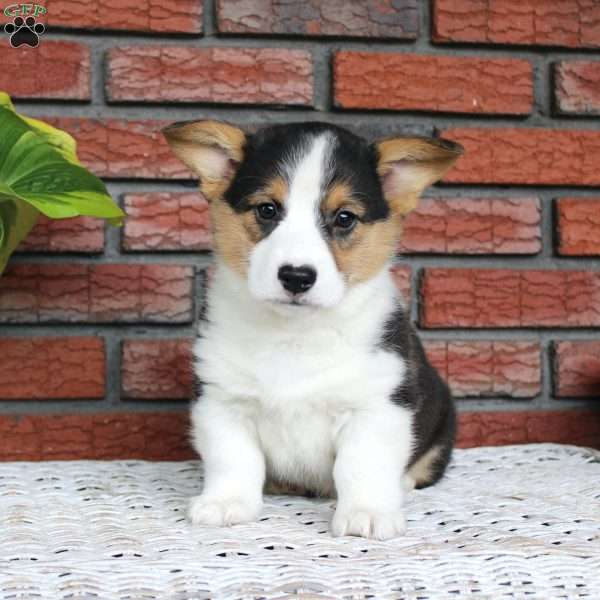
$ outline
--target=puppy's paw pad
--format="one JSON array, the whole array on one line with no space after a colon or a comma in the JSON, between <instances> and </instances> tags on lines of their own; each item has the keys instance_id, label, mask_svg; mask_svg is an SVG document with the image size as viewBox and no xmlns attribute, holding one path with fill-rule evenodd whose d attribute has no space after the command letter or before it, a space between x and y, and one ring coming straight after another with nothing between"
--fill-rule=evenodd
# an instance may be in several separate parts
<instances>
[{"instance_id":1,"label":"puppy's paw pad","mask_svg":"<svg viewBox=\"0 0 600 600\"><path fill-rule=\"evenodd\" d=\"M209 526L228 526L240 523L248 522L254 520L258 517L260 510L260 506L254 503L250 503L238 498L206 498L201 495L191 499L188 510L188 517L193 524L197 524Z\"/></svg>"},{"instance_id":2,"label":"puppy's paw pad","mask_svg":"<svg viewBox=\"0 0 600 600\"><path fill-rule=\"evenodd\" d=\"M382 540L398 537L404 534L406 530L406 522L402 511L390 512L375 511L367 509L358 508L350 510L336 510L332 523L332 534L337 537L340 536L357 536Z\"/></svg>"}]
</instances>

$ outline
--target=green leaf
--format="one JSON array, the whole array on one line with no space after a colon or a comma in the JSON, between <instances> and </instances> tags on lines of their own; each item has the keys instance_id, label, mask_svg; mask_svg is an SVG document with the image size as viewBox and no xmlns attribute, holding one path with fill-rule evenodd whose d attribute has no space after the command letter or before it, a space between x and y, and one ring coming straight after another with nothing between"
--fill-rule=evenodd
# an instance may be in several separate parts
<instances>
[{"instance_id":1,"label":"green leaf","mask_svg":"<svg viewBox=\"0 0 600 600\"><path fill-rule=\"evenodd\" d=\"M80 164L76 154L76 142L70 135L41 121L17 115L8 95L0 91L0 274L4 267L9 255L32 227L40 212L51 218L65 218L84 215L106 219L112 225L121 225L125 214L109 195L103 182Z\"/></svg>"},{"instance_id":2,"label":"green leaf","mask_svg":"<svg viewBox=\"0 0 600 600\"><path fill-rule=\"evenodd\" d=\"M0 108L4 108L9 110L24 122L33 132L38 134L42 139L56 150L60 152L67 160L76 164L80 164L76 154L76 142L71 135L44 122L33 118L20 115L16 115L15 109L7 93L0 92Z\"/></svg>"},{"instance_id":3,"label":"green leaf","mask_svg":"<svg viewBox=\"0 0 600 600\"><path fill-rule=\"evenodd\" d=\"M23 239L24 239L35 224L39 216L39 211L28 203L0 194L0 276L4 270L11 254Z\"/></svg>"},{"instance_id":4,"label":"green leaf","mask_svg":"<svg viewBox=\"0 0 600 600\"><path fill-rule=\"evenodd\" d=\"M30 126L33 131L63 156L68 161L75 164L80 164L76 154L76 141L71 135L44 122L39 120L27 117L20 117L26 124Z\"/></svg>"},{"instance_id":5,"label":"green leaf","mask_svg":"<svg viewBox=\"0 0 600 600\"><path fill-rule=\"evenodd\" d=\"M13 112L15 112L15 110L9 95L7 93L0 91L0 107L6 108L12 111Z\"/></svg>"}]
</instances>

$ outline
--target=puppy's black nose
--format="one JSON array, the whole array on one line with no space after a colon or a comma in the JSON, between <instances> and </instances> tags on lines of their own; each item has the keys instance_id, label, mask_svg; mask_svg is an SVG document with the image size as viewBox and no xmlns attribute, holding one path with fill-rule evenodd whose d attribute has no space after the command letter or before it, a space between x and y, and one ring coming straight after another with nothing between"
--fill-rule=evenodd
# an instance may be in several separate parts
<instances>
[{"instance_id":1,"label":"puppy's black nose","mask_svg":"<svg viewBox=\"0 0 600 600\"><path fill-rule=\"evenodd\" d=\"M280 267L278 273L278 277L282 284L284 289L294 294L299 294L308 291L314 284L317 278L317 273L315 269L307 265L296 267L288 264Z\"/></svg>"}]
</instances>

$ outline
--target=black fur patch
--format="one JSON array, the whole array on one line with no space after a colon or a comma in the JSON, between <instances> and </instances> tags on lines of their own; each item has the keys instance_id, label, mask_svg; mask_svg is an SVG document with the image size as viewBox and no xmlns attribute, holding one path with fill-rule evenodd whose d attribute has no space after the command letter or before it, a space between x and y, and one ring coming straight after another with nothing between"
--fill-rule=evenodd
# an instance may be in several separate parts
<instances>
[{"instance_id":1,"label":"black fur patch","mask_svg":"<svg viewBox=\"0 0 600 600\"><path fill-rule=\"evenodd\" d=\"M274 177L286 173L280 168L284 164L292 164L306 153L312 138L328 131L335 141L331 156L331 168L323 192L336 183L346 182L351 188L357 200L365 206L363 221L370 222L387 218L389 214L389 207L383 196L381 184L376 171L377 163L377 153L374 147L361 138L340 127L319 122L276 125L264 128L253 134L248 136L244 151L244 158L224 196L225 200L239 213L250 209L248 198Z\"/></svg>"},{"instance_id":2,"label":"black fur patch","mask_svg":"<svg viewBox=\"0 0 600 600\"><path fill-rule=\"evenodd\" d=\"M421 342L404 309L400 307L389 318L381 342L381 346L400 355L406 364L406 373L405 380L395 391L391 399L394 403L409 409L413 415L413 432L416 443L409 464L409 468L432 447L440 447L439 457L431 470L431 477L429 481L420 483L419 487L431 485L441 478L450 460L456 433L456 417L454 404L449 388L428 360Z\"/></svg>"}]
</instances>

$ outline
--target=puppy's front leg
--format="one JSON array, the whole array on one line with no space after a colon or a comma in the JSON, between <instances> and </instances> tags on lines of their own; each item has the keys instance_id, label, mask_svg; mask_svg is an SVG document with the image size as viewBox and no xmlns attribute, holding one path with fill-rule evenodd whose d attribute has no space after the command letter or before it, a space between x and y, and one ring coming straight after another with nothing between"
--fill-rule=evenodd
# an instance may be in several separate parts
<instances>
[{"instance_id":1,"label":"puppy's front leg","mask_svg":"<svg viewBox=\"0 0 600 600\"><path fill-rule=\"evenodd\" d=\"M403 408L391 406L379 415L355 414L343 428L339 437L333 475L336 487L338 500L332 523L333 536L353 535L381 539L386 539L402 535L405 531L405 520L402 508L403 494L402 477L409 461L411 442L411 418Z\"/></svg>"},{"instance_id":2,"label":"puppy's front leg","mask_svg":"<svg viewBox=\"0 0 600 600\"><path fill-rule=\"evenodd\" d=\"M254 520L259 516L262 505L262 493L265 477L265 461L251 422L235 404L230 403L218 393L206 386L205 394L193 409L192 416L194 445L202 457L205 471L204 487L201 495L192 498L189 507L189 517L193 523L214 526L225 526Z\"/></svg>"}]
</instances>

